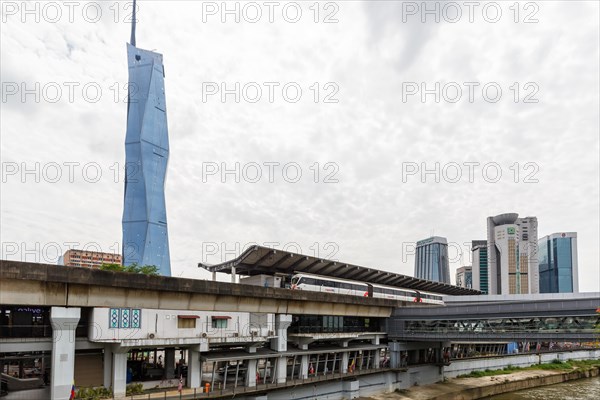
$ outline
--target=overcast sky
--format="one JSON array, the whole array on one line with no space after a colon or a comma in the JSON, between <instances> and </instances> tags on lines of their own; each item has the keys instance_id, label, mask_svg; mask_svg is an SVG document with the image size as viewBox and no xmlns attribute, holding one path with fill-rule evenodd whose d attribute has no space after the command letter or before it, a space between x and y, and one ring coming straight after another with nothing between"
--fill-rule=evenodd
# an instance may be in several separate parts
<instances>
[{"instance_id":1,"label":"overcast sky","mask_svg":"<svg viewBox=\"0 0 600 400\"><path fill-rule=\"evenodd\" d=\"M170 150L166 196L173 276L209 278L209 273L197 269L197 262L214 263L230 259L251 242L409 275L414 274L413 242L435 234L449 240L452 281L456 267L470 264L470 240L486 239L486 217L510 211L539 218L539 236L560 232L578 233L580 291L599 291L599 2L554 1L481 3L473 8L464 3L428 2L432 14L423 13L421 2L377 1L298 2L238 4L240 14L223 14L221 2L139 1L137 46L164 54ZM130 2L53 3L31 2L29 14L19 2L2 1L1 36L1 155L2 161L1 232L2 258L55 263L58 255L71 247L120 251L124 180L127 64L125 43L129 40ZM221 89L231 90L223 99Z\"/></svg>"}]
</instances>

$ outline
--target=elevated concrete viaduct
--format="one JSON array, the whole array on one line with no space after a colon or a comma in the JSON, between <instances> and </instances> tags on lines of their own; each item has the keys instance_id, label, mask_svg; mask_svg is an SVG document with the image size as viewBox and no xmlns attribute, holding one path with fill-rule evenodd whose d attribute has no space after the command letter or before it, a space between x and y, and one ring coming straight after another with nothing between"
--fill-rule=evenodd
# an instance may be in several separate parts
<instances>
[{"instance_id":1,"label":"elevated concrete viaduct","mask_svg":"<svg viewBox=\"0 0 600 400\"><path fill-rule=\"evenodd\" d=\"M155 309L250 312L255 313L330 315L348 316L389 317L393 309L402 306L402 302L393 300L341 295L328 293L316 293L220 282L147 275L118 273L91 269L12 261L0 260L0 304L71 307L125 307Z\"/></svg>"}]
</instances>

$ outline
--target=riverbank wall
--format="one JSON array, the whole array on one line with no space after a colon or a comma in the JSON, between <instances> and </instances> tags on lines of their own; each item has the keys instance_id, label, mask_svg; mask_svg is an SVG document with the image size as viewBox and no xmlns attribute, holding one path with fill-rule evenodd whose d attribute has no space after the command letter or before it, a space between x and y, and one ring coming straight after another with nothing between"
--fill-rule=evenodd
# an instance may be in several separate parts
<instances>
[{"instance_id":1,"label":"riverbank wall","mask_svg":"<svg viewBox=\"0 0 600 400\"><path fill-rule=\"evenodd\" d=\"M577 370L569 372L559 372L549 375L527 377L522 379L510 380L509 378L497 377L501 381L489 382L482 386L464 387L457 391L450 391L433 397L429 397L428 400L476 400L506 393L527 389L562 383L573 380L596 377L600 376L600 368L595 367L588 370Z\"/></svg>"},{"instance_id":2,"label":"riverbank wall","mask_svg":"<svg viewBox=\"0 0 600 400\"><path fill-rule=\"evenodd\" d=\"M600 359L600 349L595 350L578 350L536 354L510 355L481 359L475 359L453 360L449 366L443 367L441 379L448 378L452 378L469 373L473 371L482 371L487 369L494 370L502 369L510 365L517 367L528 367L537 364L549 363L556 359L561 361L574 360L583 360Z\"/></svg>"}]
</instances>

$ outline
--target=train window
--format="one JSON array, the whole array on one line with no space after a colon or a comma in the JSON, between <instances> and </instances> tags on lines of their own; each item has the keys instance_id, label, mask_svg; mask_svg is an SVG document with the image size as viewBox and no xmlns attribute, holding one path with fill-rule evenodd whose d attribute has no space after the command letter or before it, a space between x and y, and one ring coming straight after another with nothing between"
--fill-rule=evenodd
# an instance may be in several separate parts
<instances>
[{"instance_id":1,"label":"train window","mask_svg":"<svg viewBox=\"0 0 600 400\"><path fill-rule=\"evenodd\" d=\"M301 278L299 277L293 277L291 283L293 285L298 285Z\"/></svg>"}]
</instances>

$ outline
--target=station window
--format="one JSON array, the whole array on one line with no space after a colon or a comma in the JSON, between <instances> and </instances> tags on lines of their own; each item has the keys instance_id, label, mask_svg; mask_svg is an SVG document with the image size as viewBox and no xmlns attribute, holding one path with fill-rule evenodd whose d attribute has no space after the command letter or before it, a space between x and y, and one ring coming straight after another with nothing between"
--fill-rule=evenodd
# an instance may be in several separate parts
<instances>
[{"instance_id":1,"label":"station window","mask_svg":"<svg viewBox=\"0 0 600 400\"><path fill-rule=\"evenodd\" d=\"M228 319L230 319L230 317L222 317L214 316L210 319L212 319L212 328L215 329L223 329L227 328L228 324Z\"/></svg>"},{"instance_id":2,"label":"station window","mask_svg":"<svg viewBox=\"0 0 600 400\"><path fill-rule=\"evenodd\" d=\"M181 329L191 329L196 328L196 319L183 319L179 318L178 321L178 328Z\"/></svg>"},{"instance_id":3,"label":"station window","mask_svg":"<svg viewBox=\"0 0 600 400\"><path fill-rule=\"evenodd\" d=\"M177 320L177 325L179 329L191 329L196 328L196 319L201 318L197 315L179 315L177 316L178 322Z\"/></svg>"}]
</instances>

